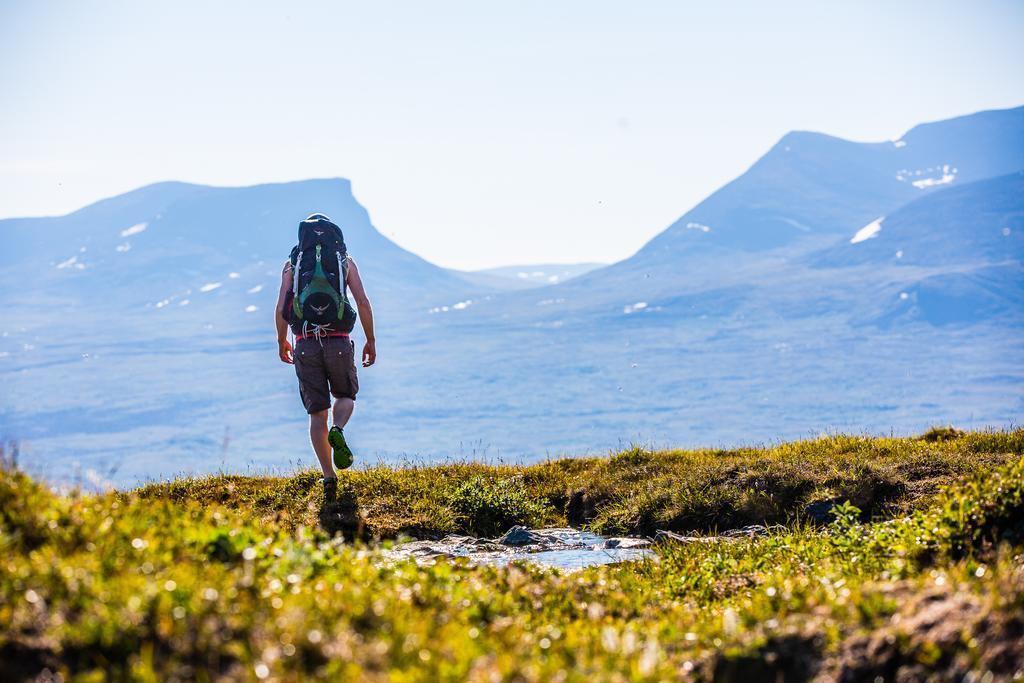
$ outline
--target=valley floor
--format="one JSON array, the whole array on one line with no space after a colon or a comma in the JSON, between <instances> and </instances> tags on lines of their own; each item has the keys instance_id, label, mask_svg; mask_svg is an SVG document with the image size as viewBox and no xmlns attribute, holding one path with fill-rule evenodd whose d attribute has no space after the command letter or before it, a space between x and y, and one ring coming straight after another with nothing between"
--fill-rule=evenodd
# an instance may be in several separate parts
<instances>
[{"instance_id":1,"label":"valley floor","mask_svg":"<svg viewBox=\"0 0 1024 683\"><path fill-rule=\"evenodd\" d=\"M0 680L34 679L49 672L66 678L334 680L834 680L959 680L973 671L982 680L1012 680L1024 673L1024 430L964 433L935 429L922 437L881 439L838 436L738 451L625 451L607 458L562 459L529 466L489 466L467 463L402 469L376 468L344 473L344 539L320 529L321 493L313 471L282 478L215 476L154 484L129 492L59 495L13 468L0 471ZM378 546L402 535L429 539L453 532L493 537L514 524L582 526L604 534L652 535L662 529L705 540L658 542L654 559L562 573L521 562L500 569L448 558L425 563L396 559ZM771 526L767 537L725 539L715 533L751 523Z\"/></svg>"}]
</instances>

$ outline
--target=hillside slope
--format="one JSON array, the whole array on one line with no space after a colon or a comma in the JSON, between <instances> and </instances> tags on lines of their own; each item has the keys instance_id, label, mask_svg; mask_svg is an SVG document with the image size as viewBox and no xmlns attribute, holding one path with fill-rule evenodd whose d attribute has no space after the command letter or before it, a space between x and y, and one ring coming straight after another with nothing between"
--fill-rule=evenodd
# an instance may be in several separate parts
<instances>
[{"instance_id":1,"label":"hillside slope","mask_svg":"<svg viewBox=\"0 0 1024 683\"><path fill-rule=\"evenodd\" d=\"M103 313L113 307L121 328L148 327L154 318L164 328L169 317L179 326L191 319L220 317L235 327L247 324L246 306L263 304L276 290L281 266L296 240L297 223L314 210L328 214L343 228L351 255L364 266L375 296L391 307L425 305L439 297L458 297L476 288L394 244L374 229L367 212L353 197L349 180L329 179L234 188L218 188L178 183L160 183L105 200L63 217L0 220L0 234L6 246L0 263L5 295L0 304L17 307L24 299L14 296L18 283L30 279L42 297L65 301L64 318L110 319Z\"/></svg>"},{"instance_id":2,"label":"hillside slope","mask_svg":"<svg viewBox=\"0 0 1024 683\"><path fill-rule=\"evenodd\" d=\"M931 193L1024 169L1024 106L1013 109L984 112L915 127L896 142L856 143L817 133L795 132L786 135L747 171L692 208L628 259L582 276L551 290L551 298L565 298L568 308L608 306L613 300L621 305L663 297L674 297L735 287L745 291L777 278L790 283L795 259L846 240L874 220Z\"/></svg>"},{"instance_id":3,"label":"hillside slope","mask_svg":"<svg viewBox=\"0 0 1024 683\"><path fill-rule=\"evenodd\" d=\"M786 135L745 173L697 205L639 251L637 255L617 266L652 263L675 258L678 249L709 245L753 251L791 245L808 236L848 234L850 226L860 226L916 198L949 185L959 185L1024 169L1024 106L1009 110L989 111L915 127L896 142L856 143L818 133L793 132Z\"/></svg>"}]
</instances>

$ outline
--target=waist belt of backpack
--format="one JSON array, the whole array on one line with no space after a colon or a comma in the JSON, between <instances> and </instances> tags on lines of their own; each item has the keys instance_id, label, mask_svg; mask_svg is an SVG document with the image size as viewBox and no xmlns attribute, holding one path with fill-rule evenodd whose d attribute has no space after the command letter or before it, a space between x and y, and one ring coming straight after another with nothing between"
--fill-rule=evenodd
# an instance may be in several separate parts
<instances>
[{"instance_id":1,"label":"waist belt of backpack","mask_svg":"<svg viewBox=\"0 0 1024 683\"><path fill-rule=\"evenodd\" d=\"M330 332L319 335L320 338L329 337L350 337L349 333L341 332ZM295 340L296 342L300 341L304 339L315 339L318 337L313 334L308 334L306 335L295 335Z\"/></svg>"}]
</instances>

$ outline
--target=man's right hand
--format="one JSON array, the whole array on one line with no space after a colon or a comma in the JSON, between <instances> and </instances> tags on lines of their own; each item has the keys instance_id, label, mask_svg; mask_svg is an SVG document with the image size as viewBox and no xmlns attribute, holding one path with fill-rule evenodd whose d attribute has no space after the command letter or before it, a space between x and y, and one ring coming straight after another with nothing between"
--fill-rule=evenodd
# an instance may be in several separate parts
<instances>
[{"instance_id":1,"label":"man's right hand","mask_svg":"<svg viewBox=\"0 0 1024 683\"><path fill-rule=\"evenodd\" d=\"M375 362L376 358L375 341L371 339L366 341L363 349L362 358L362 365L364 368L372 366Z\"/></svg>"},{"instance_id":2,"label":"man's right hand","mask_svg":"<svg viewBox=\"0 0 1024 683\"><path fill-rule=\"evenodd\" d=\"M278 341L279 349L279 356L281 361L288 364L294 364L293 353L293 348L290 342L286 339L282 339Z\"/></svg>"}]
</instances>

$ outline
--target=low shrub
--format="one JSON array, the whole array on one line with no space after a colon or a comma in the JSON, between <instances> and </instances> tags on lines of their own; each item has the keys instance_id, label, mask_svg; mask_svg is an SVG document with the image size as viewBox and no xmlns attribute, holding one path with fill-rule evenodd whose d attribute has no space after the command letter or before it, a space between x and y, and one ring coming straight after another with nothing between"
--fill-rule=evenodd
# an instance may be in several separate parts
<instances>
[{"instance_id":1,"label":"low shrub","mask_svg":"<svg viewBox=\"0 0 1024 683\"><path fill-rule=\"evenodd\" d=\"M482 476L477 476L457 486L451 494L449 504L461 520L463 528L476 535L492 537L499 535L514 525L541 526L547 516L545 506L527 495L519 478L498 479Z\"/></svg>"}]
</instances>

